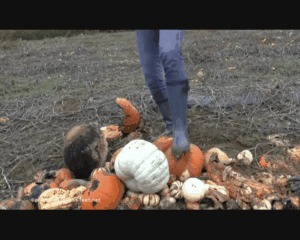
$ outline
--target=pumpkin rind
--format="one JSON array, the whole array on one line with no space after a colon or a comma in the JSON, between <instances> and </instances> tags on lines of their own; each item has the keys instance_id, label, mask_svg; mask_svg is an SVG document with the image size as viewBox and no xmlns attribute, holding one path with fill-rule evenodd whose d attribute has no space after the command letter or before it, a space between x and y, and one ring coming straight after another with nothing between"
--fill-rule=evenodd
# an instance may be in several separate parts
<instances>
[{"instance_id":1,"label":"pumpkin rind","mask_svg":"<svg viewBox=\"0 0 300 240\"><path fill-rule=\"evenodd\" d=\"M230 164L233 160L233 159L228 157L228 156L225 152L218 148L217 147L213 147L206 151L204 155L205 160L205 164L209 163L210 162L212 157L216 157L218 161L223 163L226 164Z\"/></svg>"},{"instance_id":2,"label":"pumpkin rind","mask_svg":"<svg viewBox=\"0 0 300 240\"><path fill-rule=\"evenodd\" d=\"M88 185L87 189L83 192L82 197L81 210L111 210L116 209L123 196L125 191L125 187L123 183L116 174L108 172L102 171L97 171L93 176Z\"/></svg>"},{"instance_id":3,"label":"pumpkin rind","mask_svg":"<svg viewBox=\"0 0 300 240\"><path fill-rule=\"evenodd\" d=\"M74 187L78 187L71 184L69 184L71 179L67 179L63 181L58 185L58 188L61 188L65 190L70 190L74 188Z\"/></svg>"},{"instance_id":4,"label":"pumpkin rind","mask_svg":"<svg viewBox=\"0 0 300 240\"><path fill-rule=\"evenodd\" d=\"M55 182L58 186L59 185L65 180L69 180L73 178L74 177L72 172L69 169L65 168L61 168L57 170L55 176Z\"/></svg>"},{"instance_id":5,"label":"pumpkin rind","mask_svg":"<svg viewBox=\"0 0 300 240\"><path fill-rule=\"evenodd\" d=\"M171 146L173 142L173 138L171 137L166 136L162 136L158 138L153 142L153 144L158 147L157 148L163 152L165 152L170 146L171 148Z\"/></svg>"},{"instance_id":6,"label":"pumpkin rind","mask_svg":"<svg viewBox=\"0 0 300 240\"><path fill-rule=\"evenodd\" d=\"M139 127L140 123L140 114L130 101L124 98L116 98L116 102L118 106L122 109L125 115L125 117L123 120L123 126L120 127L120 130L124 133L129 133L133 132Z\"/></svg>"},{"instance_id":7,"label":"pumpkin rind","mask_svg":"<svg viewBox=\"0 0 300 240\"><path fill-rule=\"evenodd\" d=\"M165 152L165 155L169 163L170 175L175 175L178 180L182 174L185 170L189 171L191 177L198 177L201 173L203 169L205 161L204 159L204 155L200 148L194 144L190 144L190 151L186 152L181 158L182 159L176 160L173 156L171 150L172 146L168 148Z\"/></svg>"},{"instance_id":8,"label":"pumpkin rind","mask_svg":"<svg viewBox=\"0 0 300 240\"><path fill-rule=\"evenodd\" d=\"M153 143L140 139L135 139L126 144L116 157L114 168L117 175L126 185L131 191L138 192L149 193L149 194L158 192L158 191L162 190L165 185L169 180L169 169L168 162L163 152L158 149Z\"/></svg>"}]
</instances>

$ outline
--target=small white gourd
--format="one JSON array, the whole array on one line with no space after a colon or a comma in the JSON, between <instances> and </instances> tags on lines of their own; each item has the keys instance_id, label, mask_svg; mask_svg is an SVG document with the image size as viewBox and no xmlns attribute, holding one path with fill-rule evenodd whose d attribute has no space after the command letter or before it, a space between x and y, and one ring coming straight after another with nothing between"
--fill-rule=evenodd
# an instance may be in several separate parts
<instances>
[{"instance_id":1,"label":"small white gourd","mask_svg":"<svg viewBox=\"0 0 300 240\"><path fill-rule=\"evenodd\" d=\"M237 160L245 164L245 165L249 165L251 164L253 160L253 156L251 152L248 150L244 150L237 155Z\"/></svg>"},{"instance_id":2,"label":"small white gourd","mask_svg":"<svg viewBox=\"0 0 300 240\"><path fill-rule=\"evenodd\" d=\"M146 141L142 139L136 139L131 141L125 145L117 156L115 160L114 166L116 175L124 182L128 189L134 192L140 192L149 194L158 192L164 188L170 178L168 161L164 153L157 148L153 143Z\"/></svg>"},{"instance_id":3,"label":"small white gourd","mask_svg":"<svg viewBox=\"0 0 300 240\"><path fill-rule=\"evenodd\" d=\"M182 194L186 201L189 202L196 202L202 199L209 188L210 187L201 180L193 177L188 179L183 183L182 190Z\"/></svg>"}]
</instances>

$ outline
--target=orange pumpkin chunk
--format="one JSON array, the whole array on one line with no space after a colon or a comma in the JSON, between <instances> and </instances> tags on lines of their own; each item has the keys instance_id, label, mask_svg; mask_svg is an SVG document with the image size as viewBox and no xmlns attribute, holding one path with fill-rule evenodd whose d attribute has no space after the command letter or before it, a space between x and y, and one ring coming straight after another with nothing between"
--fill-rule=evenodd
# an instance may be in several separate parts
<instances>
[{"instance_id":1,"label":"orange pumpkin chunk","mask_svg":"<svg viewBox=\"0 0 300 240\"><path fill-rule=\"evenodd\" d=\"M124 98L116 98L116 102L118 106L122 109L125 115L125 117L123 120L123 126L120 127L121 131L124 133L129 133L133 132L139 127L140 123L140 114L130 101Z\"/></svg>"}]
</instances>

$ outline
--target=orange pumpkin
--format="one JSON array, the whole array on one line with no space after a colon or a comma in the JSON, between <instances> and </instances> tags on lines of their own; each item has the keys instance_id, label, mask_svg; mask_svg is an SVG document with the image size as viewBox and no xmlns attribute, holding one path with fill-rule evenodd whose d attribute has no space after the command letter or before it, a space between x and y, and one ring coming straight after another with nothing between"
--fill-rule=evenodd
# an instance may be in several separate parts
<instances>
[{"instance_id":1,"label":"orange pumpkin","mask_svg":"<svg viewBox=\"0 0 300 240\"><path fill-rule=\"evenodd\" d=\"M55 178L55 183L58 185L60 185L63 181L73 179L71 178L75 178L74 177L73 173L68 169L66 168L61 168L56 171Z\"/></svg>"},{"instance_id":2,"label":"orange pumpkin","mask_svg":"<svg viewBox=\"0 0 300 240\"><path fill-rule=\"evenodd\" d=\"M171 146L173 142L173 138L172 137L162 136L158 138L152 143L157 147L157 148L163 152L165 152L170 146L171 148Z\"/></svg>"},{"instance_id":3,"label":"orange pumpkin","mask_svg":"<svg viewBox=\"0 0 300 240\"><path fill-rule=\"evenodd\" d=\"M170 174L176 176L176 179L179 179L182 173L186 170L188 170L190 174L190 177L198 177L201 173L203 169L205 161L203 152L202 152L200 148L194 144L190 144L190 150L184 154L183 155L179 160L176 160L173 156L171 151L172 147L172 146L168 148L165 152L165 154L169 164L169 168Z\"/></svg>"},{"instance_id":4,"label":"orange pumpkin","mask_svg":"<svg viewBox=\"0 0 300 240\"><path fill-rule=\"evenodd\" d=\"M50 188L57 188L60 186L58 184L54 182L50 182L49 185Z\"/></svg>"},{"instance_id":5,"label":"orange pumpkin","mask_svg":"<svg viewBox=\"0 0 300 240\"><path fill-rule=\"evenodd\" d=\"M25 187L25 194L30 195L32 188L38 185L39 186L46 186L52 188L63 188L61 185L64 181L65 183L71 179L75 178L73 174L69 169L65 168L61 168L57 170L45 170L37 172L34 178L35 178L36 182L30 184Z\"/></svg>"},{"instance_id":6,"label":"orange pumpkin","mask_svg":"<svg viewBox=\"0 0 300 240\"><path fill-rule=\"evenodd\" d=\"M58 188L61 188L65 190L70 190L74 188L75 187L71 184L70 186L70 180L72 179L65 179L65 180L61 182L58 186Z\"/></svg>"},{"instance_id":7,"label":"orange pumpkin","mask_svg":"<svg viewBox=\"0 0 300 240\"><path fill-rule=\"evenodd\" d=\"M23 188L23 196L27 198L36 205L37 200L41 193L50 188L63 188L67 181L69 181L73 178L73 174L72 173L69 169L65 168L60 168L62 169L54 170L45 170L39 171L36 173L34 177L35 181L25 185Z\"/></svg>"},{"instance_id":8,"label":"orange pumpkin","mask_svg":"<svg viewBox=\"0 0 300 240\"><path fill-rule=\"evenodd\" d=\"M90 181L87 189L83 192L82 197L81 210L111 210L116 209L123 196L125 191L125 187L123 183L116 174L108 172L102 171L97 171L93 176Z\"/></svg>"},{"instance_id":9,"label":"orange pumpkin","mask_svg":"<svg viewBox=\"0 0 300 240\"><path fill-rule=\"evenodd\" d=\"M116 102L119 108L120 107L122 109L125 115L125 117L123 120L122 126L119 128L124 134L133 132L140 126L141 120L140 114L136 108L134 107L130 101L124 98L116 98Z\"/></svg>"}]
</instances>

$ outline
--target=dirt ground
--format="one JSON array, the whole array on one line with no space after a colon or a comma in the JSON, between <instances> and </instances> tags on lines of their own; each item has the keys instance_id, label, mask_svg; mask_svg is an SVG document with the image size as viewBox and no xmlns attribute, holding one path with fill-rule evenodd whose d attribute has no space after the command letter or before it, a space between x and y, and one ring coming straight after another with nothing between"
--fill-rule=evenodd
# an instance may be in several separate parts
<instances>
[{"instance_id":1,"label":"dirt ground","mask_svg":"<svg viewBox=\"0 0 300 240\"><path fill-rule=\"evenodd\" d=\"M7 117L9 121L0 123L0 190L0 200L16 195L18 187L32 181L34 173L42 169L57 168L64 165L62 152L64 135L71 127L83 123L96 123L102 126L121 123L124 113L116 106L115 99L120 96L129 99L140 112L145 126L152 130L145 136L146 140L160 132L163 127L163 122L145 84L138 57L134 31L116 32L97 32L30 40L15 39L3 40L0 44L0 117ZM234 158L240 152L246 149L251 151L254 157L253 168L246 168L249 174L259 169L258 160L260 156L265 155L271 163L280 162L286 167L278 168L276 173L300 176L300 167L289 159L286 152L300 143L299 133L300 111L299 105L300 97L300 30L186 30L183 45L183 55L191 87L190 94L193 98L193 104L188 111L188 128L190 140L204 151L216 146ZM122 143L109 146L110 156Z\"/></svg>"}]
</instances>

